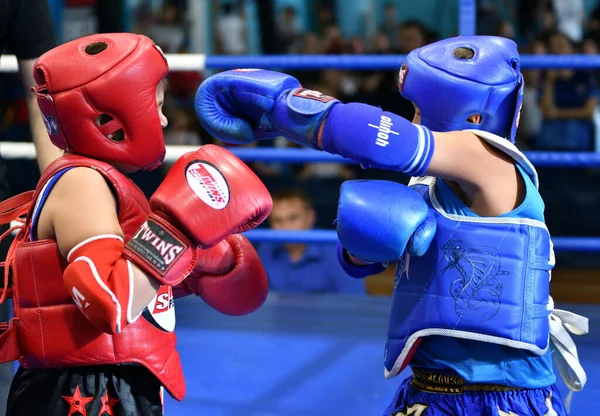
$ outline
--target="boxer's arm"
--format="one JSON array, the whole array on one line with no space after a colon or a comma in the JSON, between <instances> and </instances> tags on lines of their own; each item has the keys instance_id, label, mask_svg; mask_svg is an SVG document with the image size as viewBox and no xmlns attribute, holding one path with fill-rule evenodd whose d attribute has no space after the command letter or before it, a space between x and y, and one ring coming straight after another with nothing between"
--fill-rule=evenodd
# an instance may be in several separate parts
<instances>
[{"instance_id":1,"label":"boxer's arm","mask_svg":"<svg viewBox=\"0 0 600 416\"><path fill-rule=\"evenodd\" d=\"M50 224L62 255L70 262L63 275L67 289L75 302L90 321L105 332L118 333L122 326L133 321L144 309L158 290L159 285L156 280L148 276L122 255L123 247L123 233L118 222L115 199L109 186L100 173L88 168L74 168L62 176L53 189L42 212L39 227Z\"/></svg>"},{"instance_id":2,"label":"boxer's arm","mask_svg":"<svg viewBox=\"0 0 600 416\"><path fill-rule=\"evenodd\" d=\"M520 183L517 170L511 158L481 141L475 134L464 131L439 133L394 114L373 106L359 103L344 104L333 98L314 91L308 91L300 88L281 93L270 113L270 120L275 129L291 140L355 160L364 166L397 171L413 176L430 175L457 182L469 197L473 196L485 200L474 203L480 208L479 215L497 215L510 211L518 204Z\"/></svg>"},{"instance_id":3,"label":"boxer's arm","mask_svg":"<svg viewBox=\"0 0 600 416\"><path fill-rule=\"evenodd\" d=\"M456 182L469 198L478 200L467 201L471 207L477 206L479 215L491 216L503 214L515 208L520 201L521 183L513 160L507 155L486 144L473 133L465 131L443 132L432 132L424 126L414 124L399 116L365 104L338 104L331 111L320 127L316 143L318 148L356 160L364 166L399 171L415 176L429 175Z\"/></svg>"},{"instance_id":4,"label":"boxer's arm","mask_svg":"<svg viewBox=\"0 0 600 416\"><path fill-rule=\"evenodd\" d=\"M496 215L510 211L517 203L520 183L514 163L485 145L473 134L464 132L434 133L427 128L373 106L357 103L344 104L332 97L302 88L296 79L283 73L259 70L234 70L220 73L208 78L200 87L196 95L196 109L200 122L211 134L227 142L246 143L281 135L304 146L316 148L354 160L365 166L401 172L413 176L432 175L456 181L469 197L483 199L474 205L485 207L476 212L481 215Z\"/></svg>"}]
</instances>

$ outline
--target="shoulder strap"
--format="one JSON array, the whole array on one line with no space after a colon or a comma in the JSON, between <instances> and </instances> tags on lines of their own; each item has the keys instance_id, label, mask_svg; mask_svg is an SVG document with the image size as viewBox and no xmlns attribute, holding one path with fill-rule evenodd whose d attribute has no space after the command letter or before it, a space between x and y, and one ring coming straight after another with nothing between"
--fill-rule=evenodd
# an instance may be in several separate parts
<instances>
[{"instance_id":1,"label":"shoulder strap","mask_svg":"<svg viewBox=\"0 0 600 416\"><path fill-rule=\"evenodd\" d=\"M490 145L505 153L518 163L529 176L536 188L539 188L539 184L537 172L533 165L521 151L512 143L506 139L489 132L471 129L466 131L471 132Z\"/></svg>"}]
</instances>

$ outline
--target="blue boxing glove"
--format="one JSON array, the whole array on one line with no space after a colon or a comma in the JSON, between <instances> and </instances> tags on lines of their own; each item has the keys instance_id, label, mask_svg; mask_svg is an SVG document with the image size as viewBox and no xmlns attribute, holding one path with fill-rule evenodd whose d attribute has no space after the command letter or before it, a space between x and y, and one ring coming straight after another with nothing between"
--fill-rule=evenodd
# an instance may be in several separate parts
<instances>
[{"instance_id":1,"label":"blue boxing glove","mask_svg":"<svg viewBox=\"0 0 600 416\"><path fill-rule=\"evenodd\" d=\"M331 107L340 101L314 91L304 89L296 78L286 74L272 71L253 69L238 69L218 73L208 78L200 85L195 98L195 111L202 126L213 136L230 143L246 144L259 140L283 136L304 146L314 147L318 130Z\"/></svg>"},{"instance_id":2,"label":"blue boxing glove","mask_svg":"<svg viewBox=\"0 0 600 416\"><path fill-rule=\"evenodd\" d=\"M195 110L201 124L212 135L226 142L246 144L259 140L283 136L301 145L322 150L355 160L363 166L399 171L415 176L421 176L426 172L434 152L434 137L432 132L424 126L416 125L401 117L369 105L357 103L343 104L338 100L318 92L302 88L298 80L289 75L272 71L249 69L237 69L213 75L203 82L196 93Z\"/></svg>"},{"instance_id":3,"label":"blue boxing glove","mask_svg":"<svg viewBox=\"0 0 600 416\"><path fill-rule=\"evenodd\" d=\"M411 188L395 182L376 180L353 180L342 183L337 215L337 232L340 243L349 254L366 261L381 263L395 261L407 251L411 256L421 256L427 251L436 231L436 223L433 213L420 195Z\"/></svg>"}]
</instances>

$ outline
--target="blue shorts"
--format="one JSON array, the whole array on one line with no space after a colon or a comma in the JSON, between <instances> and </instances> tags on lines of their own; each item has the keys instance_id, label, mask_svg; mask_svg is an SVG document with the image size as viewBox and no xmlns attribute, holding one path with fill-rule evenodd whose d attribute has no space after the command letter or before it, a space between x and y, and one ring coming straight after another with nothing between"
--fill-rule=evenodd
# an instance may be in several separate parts
<instances>
[{"instance_id":1,"label":"blue shorts","mask_svg":"<svg viewBox=\"0 0 600 416\"><path fill-rule=\"evenodd\" d=\"M423 389L415 386L418 382L413 383L412 376L403 381L392 402L385 411L384 416L478 416L567 416L560 393L555 385L538 389L528 389L497 391L493 391L493 386L488 390L464 390L460 392L448 393L437 392L432 389Z\"/></svg>"}]
</instances>

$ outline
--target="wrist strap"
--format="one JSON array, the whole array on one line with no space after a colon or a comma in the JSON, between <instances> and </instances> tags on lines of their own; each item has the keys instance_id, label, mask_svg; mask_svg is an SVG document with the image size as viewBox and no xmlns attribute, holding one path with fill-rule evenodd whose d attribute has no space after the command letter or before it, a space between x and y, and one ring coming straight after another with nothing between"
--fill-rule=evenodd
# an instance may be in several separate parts
<instances>
[{"instance_id":1,"label":"wrist strap","mask_svg":"<svg viewBox=\"0 0 600 416\"><path fill-rule=\"evenodd\" d=\"M341 102L335 98L328 96L320 92L302 88L298 88L287 91L279 98L272 116L272 124L284 136L290 140L307 147L316 148L317 136L320 128L323 122L333 107Z\"/></svg>"},{"instance_id":2,"label":"wrist strap","mask_svg":"<svg viewBox=\"0 0 600 416\"><path fill-rule=\"evenodd\" d=\"M125 246L124 254L136 264L154 277L163 284L173 286L181 282L193 269L196 263L196 249L192 242L182 233L166 221L155 215L150 215Z\"/></svg>"}]
</instances>

